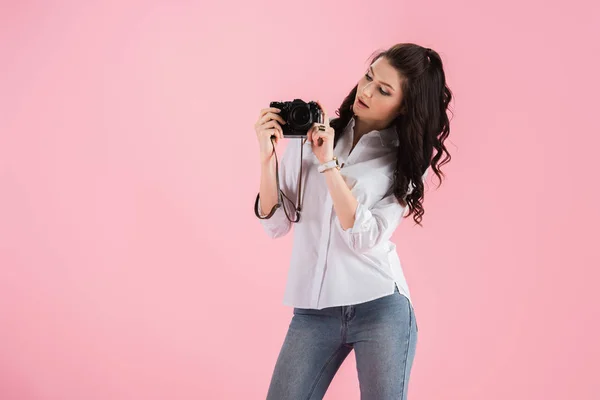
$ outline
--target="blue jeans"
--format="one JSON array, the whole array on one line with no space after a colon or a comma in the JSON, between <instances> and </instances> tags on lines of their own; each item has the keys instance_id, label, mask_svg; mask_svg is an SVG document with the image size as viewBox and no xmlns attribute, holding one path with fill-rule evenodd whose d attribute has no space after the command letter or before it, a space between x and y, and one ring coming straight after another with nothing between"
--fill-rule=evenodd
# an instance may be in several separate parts
<instances>
[{"instance_id":1,"label":"blue jeans","mask_svg":"<svg viewBox=\"0 0 600 400\"><path fill-rule=\"evenodd\" d=\"M408 299L399 293L396 286L396 291L391 295L360 304L325 308L321 310L294 308L293 315L289 328L275 366L268 391L267 400L311 400L322 399L335 374L349 353L354 349L360 389L361 400L406 400L408 383L416 348L418 330L413 308Z\"/></svg>"}]
</instances>

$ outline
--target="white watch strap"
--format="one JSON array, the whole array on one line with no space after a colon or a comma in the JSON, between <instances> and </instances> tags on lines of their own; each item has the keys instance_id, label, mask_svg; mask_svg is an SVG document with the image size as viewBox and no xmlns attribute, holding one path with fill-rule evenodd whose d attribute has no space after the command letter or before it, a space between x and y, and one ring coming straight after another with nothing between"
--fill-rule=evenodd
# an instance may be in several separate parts
<instances>
[{"instance_id":1,"label":"white watch strap","mask_svg":"<svg viewBox=\"0 0 600 400\"><path fill-rule=\"evenodd\" d=\"M337 164L337 159L334 158L334 159L322 164L318 167L318 171L321 172L323 172L329 169L337 167L338 163Z\"/></svg>"}]
</instances>

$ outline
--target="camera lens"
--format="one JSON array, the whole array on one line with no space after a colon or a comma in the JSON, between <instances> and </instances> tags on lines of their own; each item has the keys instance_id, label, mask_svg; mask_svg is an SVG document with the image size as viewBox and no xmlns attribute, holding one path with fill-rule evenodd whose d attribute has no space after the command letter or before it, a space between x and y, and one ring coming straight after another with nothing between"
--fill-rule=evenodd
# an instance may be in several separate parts
<instances>
[{"instance_id":1,"label":"camera lens","mask_svg":"<svg viewBox=\"0 0 600 400\"><path fill-rule=\"evenodd\" d=\"M310 109L304 105L300 105L293 108L290 113L290 119L289 117L291 123L297 126L304 126L309 122L310 118Z\"/></svg>"}]
</instances>

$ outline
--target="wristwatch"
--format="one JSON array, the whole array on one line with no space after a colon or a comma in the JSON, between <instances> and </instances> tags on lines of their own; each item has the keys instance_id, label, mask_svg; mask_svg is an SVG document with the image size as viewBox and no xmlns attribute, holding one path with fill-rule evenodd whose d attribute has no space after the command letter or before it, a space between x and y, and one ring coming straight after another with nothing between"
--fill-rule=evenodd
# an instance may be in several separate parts
<instances>
[{"instance_id":1,"label":"wristwatch","mask_svg":"<svg viewBox=\"0 0 600 400\"><path fill-rule=\"evenodd\" d=\"M333 159L327 162L322 164L318 167L318 171L321 173L332 168L336 168L339 170L341 167L338 161L337 157L334 156Z\"/></svg>"}]
</instances>

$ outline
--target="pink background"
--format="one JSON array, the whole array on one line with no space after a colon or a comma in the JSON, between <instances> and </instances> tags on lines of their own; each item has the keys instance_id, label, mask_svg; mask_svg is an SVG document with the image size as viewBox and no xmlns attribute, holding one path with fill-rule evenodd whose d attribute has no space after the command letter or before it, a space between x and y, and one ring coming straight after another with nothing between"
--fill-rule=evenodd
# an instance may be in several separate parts
<instances>
[{"instance_id":1,"label":"pink background","mask_svg":"<svg viewBox=\"0 0 600 400\"><path fill-rule=\"evenodd\" d=\"M454 159L445 169L449 179L436 191L436 180L428 179L423 230L406 220L394 235L412 292L420 330L419 345L410 384L409 399L600 399L598 208L599 9L595 2L367 1L307 1L297 4L269 1L213 3L185 1L3 2L0 19L0 398L6 400L263 399L292 313L282 302L292 235L272 242L263 231L252 210L259 183L258 147L253 128L258 112L272 100L321 100L331 115L366 68L369 54L398 42L413 42L434 48L442 55L454 97L450 147ZM352 353L331 384L326 399L359 399L354 358Z\"/></svg>"}]
</instances>

